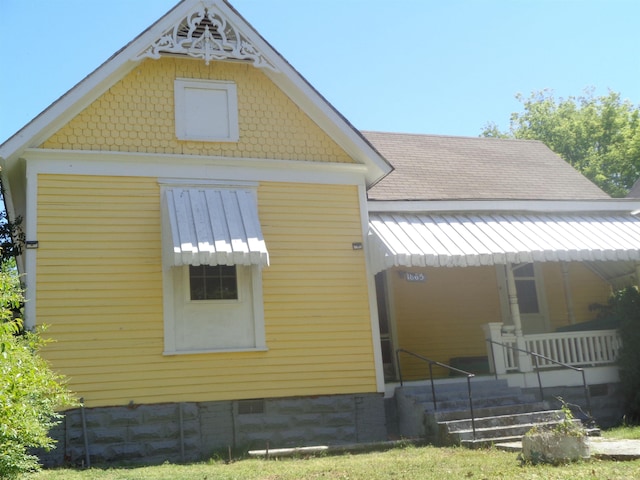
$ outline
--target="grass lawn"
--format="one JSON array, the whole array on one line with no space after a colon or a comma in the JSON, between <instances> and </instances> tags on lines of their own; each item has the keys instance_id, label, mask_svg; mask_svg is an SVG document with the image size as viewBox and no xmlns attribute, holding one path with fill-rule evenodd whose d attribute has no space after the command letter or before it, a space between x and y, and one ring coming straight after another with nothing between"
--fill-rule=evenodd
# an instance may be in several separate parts
<instances>
[{"instance_id":1,"label":"grass lawn","mask_svg":"<svg viewBox=\"0 0 640 480\"><path fill-rule=\"evenodd\" d=\"M204 480L258 479L269 480L317 479L328 480L341 479L358 480L403 479L438 480L453 479L484 479L552 480L557 479L624 480L640 478L640 460L622 462L593 460L561 466L537 465L520 465L517 453L495 450L470 450L462 448L445 448L408 446L381 452L273 460L244 459L228 464L221 461L183 465L168 464L150 467L73 470L68 469L50 470L26 476L26 480L153 480L199 479ZM634 435L640 436L640 428L615 430L611 438L629 438Z\"/></svg>"}]
</instances>

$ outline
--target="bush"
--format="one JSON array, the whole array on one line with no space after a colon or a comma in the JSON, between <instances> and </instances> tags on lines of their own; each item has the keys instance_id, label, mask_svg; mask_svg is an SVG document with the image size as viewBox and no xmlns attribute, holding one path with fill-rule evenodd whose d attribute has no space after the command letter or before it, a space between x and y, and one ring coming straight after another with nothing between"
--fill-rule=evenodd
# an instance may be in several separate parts
<instances>
[{"instance_id":1,"label":"bush","mask_svg":"<svg viewBox=\"0 0 640 480\"><path fill-rule=\"evenodd\" d=\"M627 419L635 424L640 424L640 293L637 288L630 288L616 294L614 310L620 319L620 335L622 339L622 347L619 358L621 384L625 402L625 415Z\"/></svg>"},{"instance_id":2,"label":"bush","mask_svg":"<svg viewBox=\"0 0 640 480\"><path fill-rule=\"evenodd\" d=\"M61 416L56 413L56 409L75 405L75 401L64 385L64 379L52 371L47 363L37 352L46 343L38 332L23 332L21 320L14 315L24 301L15 270L4 265L0 272L0 478L15 478L21 473L38 469L38 459L30 453L31 449L38 448L51 449L55 444L48 435L49 429L60 421Z\"/></svg>"},{"instance_id":3,"label":"bush","mask_svg":"<svg viewBox=\"0 0 640 480\"><path fill-rule=\"evenodd\" d=\"M626 421L635 424L640 424L640 293L636 287L629 287L615 293L611 298L607 307L601 310L599 318L611 318L619 321L619 332L622 339L622 346L618 361L622 392L624 397L624 406Z\"/></svg>"}]
</instances>

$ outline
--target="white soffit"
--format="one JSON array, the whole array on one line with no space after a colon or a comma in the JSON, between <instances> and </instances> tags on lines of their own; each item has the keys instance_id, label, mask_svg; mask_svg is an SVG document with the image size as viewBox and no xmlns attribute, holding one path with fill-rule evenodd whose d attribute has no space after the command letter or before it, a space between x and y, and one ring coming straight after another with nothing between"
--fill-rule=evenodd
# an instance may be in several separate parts
<instances>
[{"instance_id":1,"label":"white soffit","mask_svg":"<svg viewBox=\"0 0 640 480\"><path fill-rule=\"evenodd\" d=\"M171 243L164 248L171 248L169 254L173 266L190 265L258 265L265 266L269 264L269 256L262 234L258 216L255 192L250 189L177 187L166 189L164 193L166 218L171 234Z\"/></svg>"},{"instance_id":2,"label":"white soffit","mask_svg":"<svg viewBox=\"0 0 640 480\"><path fill-rule=\"evenodd\" d=\"M370 217L370 237L372 245L372 260L378 271L394 266L416 266L457 267L517 263L557 261L640 261L640 218L622 214L465 214L446 214L432 215L428 214L372 213Z\"/></svg>"}]
</instances>

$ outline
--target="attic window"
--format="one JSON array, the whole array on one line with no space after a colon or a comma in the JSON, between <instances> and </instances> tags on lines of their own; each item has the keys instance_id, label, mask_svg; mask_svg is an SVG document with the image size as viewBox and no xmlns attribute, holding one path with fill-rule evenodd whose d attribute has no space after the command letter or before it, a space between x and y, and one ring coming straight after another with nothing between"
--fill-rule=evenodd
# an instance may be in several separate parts
<instances>
[{"instance_id":1,"label":"attic window","mask_svg":"<svg viewBox=\"0 0 640 480\"><path fill-rule=\"evenodd\" d=\"M174 83L175 105L175 115L176 135L178 139L185 140L231 142L238 141L239 137L237 105L237 94L236 85L232 82L178 79Z\"/></svg>"}]
</instances>

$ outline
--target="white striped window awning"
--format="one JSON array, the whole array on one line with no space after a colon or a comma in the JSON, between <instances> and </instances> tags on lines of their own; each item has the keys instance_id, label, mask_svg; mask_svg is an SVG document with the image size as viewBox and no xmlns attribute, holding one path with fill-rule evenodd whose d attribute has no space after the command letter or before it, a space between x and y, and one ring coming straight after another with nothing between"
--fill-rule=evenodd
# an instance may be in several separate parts
<instances>
[{"instance_id":1,"label":"white striped window awning","mask_svg":"<svg viewBox=\"0 0 640 480\"><path fill-rule=\"evenodd\" d=\"M395 266L438 266L457 267L517 263L560 261L640 261L640 219L631 215L617 214L590 215L586 214L463 214L371 213L369 222L372 260L375 271L379 271Z\"/></svg>"},{"instance_id":2,"label":"white striped window awning","mask_svg":"<svg viewBox=\"0 0 640 480\"><path fill-rule=\"evenodd\" d=\"M247 188L220 188L208 187L183 187L165 188L164 193L164 205L166 220L169 226L171 240L166 242L165 249L173 266L190 265L258 265L265 266L269 264L269 257L258 216L256 195L254 190Z\"/></svg>"}]
</instances>

